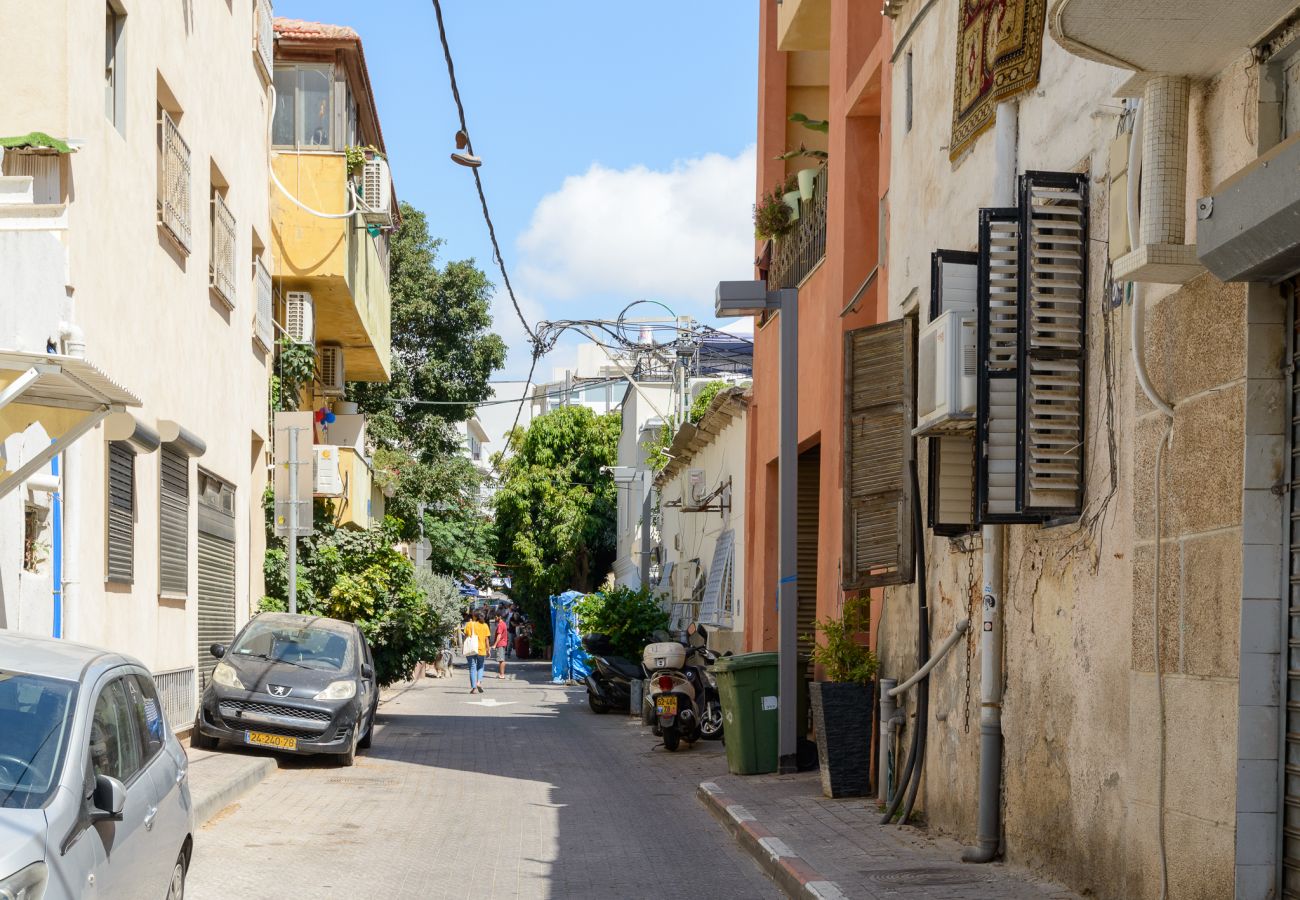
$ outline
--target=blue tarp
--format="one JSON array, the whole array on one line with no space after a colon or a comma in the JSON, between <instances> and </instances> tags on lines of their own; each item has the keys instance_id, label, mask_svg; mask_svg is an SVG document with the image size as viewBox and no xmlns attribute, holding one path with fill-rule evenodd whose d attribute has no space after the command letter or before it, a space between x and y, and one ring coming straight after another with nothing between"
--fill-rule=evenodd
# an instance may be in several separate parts
<instances>
[{"instance_id":1,"label":"blue tarp","mask_svg":"<svg viewBox=\"0 0 1300 900\"><path fill-rule=\"evenodd\" d=\"M575 591L568 591L558 595L552 595L550 599L554 648L552 658L552 681L558 684L585 679L591 670L587 654L581 645L579 628L575 607L576 602L585 595Z\"/></svg>"}]
</instances>

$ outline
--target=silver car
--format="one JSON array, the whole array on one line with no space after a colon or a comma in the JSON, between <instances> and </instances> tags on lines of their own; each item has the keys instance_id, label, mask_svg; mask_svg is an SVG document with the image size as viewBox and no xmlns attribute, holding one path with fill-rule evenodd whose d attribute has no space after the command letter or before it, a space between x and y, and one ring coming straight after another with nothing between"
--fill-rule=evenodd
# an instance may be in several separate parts
<instances>
[{"instance_id":1,"label":"silver car","mask_svg":"<svg viewBox=\"0 0 1300 900\"><path fill-rule=\"evenodd\" d=\"M186 754L169 727L149 670L132 658L88 646L0 631L0 898L7 900L106 900L183 897L194 824Z\"/></svg>"}]
</instances>

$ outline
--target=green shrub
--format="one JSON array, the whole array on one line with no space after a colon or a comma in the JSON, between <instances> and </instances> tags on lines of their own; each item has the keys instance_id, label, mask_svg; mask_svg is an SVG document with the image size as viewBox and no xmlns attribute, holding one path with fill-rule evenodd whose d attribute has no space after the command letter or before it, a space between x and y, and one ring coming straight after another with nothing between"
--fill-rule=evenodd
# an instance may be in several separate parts
<instances>
[{"instance_id":1,"label":"green shrub","mask_svg":"<svg viewBox=\"0 0 1300 900\"><path fill-rule=\"evenodd\" d=\"M870 649L856 642L856 634L869 628L869 601L846 601L842 618L817 621L815 625L823 640L815 645L812 654L813 663L823 667L827 682L853 682L866 684L872 681L878 671L878 659Z\"/></svg>"},{"instance_id":2,"label":"green shrub","mask_svg":"<svg viewBox=\"0 0 1300 900\"><path fill-rule=\"evenodd\" d=\"M581 634L599 633L608 635L614 654L636 661L640 659L645 645L651 642L653 631L667 628L669 619L659 596L646 588L634 589L624 586L617 586L584 596L576 605Z\"/></svg>"}]
</instances>

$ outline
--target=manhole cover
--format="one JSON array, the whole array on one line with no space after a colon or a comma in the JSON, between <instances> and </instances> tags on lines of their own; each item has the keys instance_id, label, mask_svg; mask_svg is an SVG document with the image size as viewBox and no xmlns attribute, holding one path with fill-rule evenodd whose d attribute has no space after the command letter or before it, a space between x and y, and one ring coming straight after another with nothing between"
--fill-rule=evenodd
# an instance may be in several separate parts
<instances>
[{"instance_id":1,"label":"manhole cover","mask_svg":"<svg viewBox=\"0 0 1300 900\"><path fill-rule=\"evenodd\" d=\"M863 874L879 882L912 886L955 886L985 882L989 880L989 875L965 868L908 868L910 869L874 870L864 870Z\"/></svg>"}]
</instances>

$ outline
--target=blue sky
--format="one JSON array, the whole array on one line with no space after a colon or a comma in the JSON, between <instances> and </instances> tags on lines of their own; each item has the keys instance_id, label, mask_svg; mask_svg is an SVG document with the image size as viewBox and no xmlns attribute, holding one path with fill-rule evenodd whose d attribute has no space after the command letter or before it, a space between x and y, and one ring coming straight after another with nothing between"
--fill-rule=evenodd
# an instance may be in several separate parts
<instances>
[{"instance_id":1,"label":"blue sky","mask_svg":"<svg viewBox=\"0 0 1300 900\"><path fill-rule=\"evenodd\" d=\"M757 4L751 0L639 3L586 0L443 0L444 15L474 147L485 162L481 173L511 279L530 319L614 316L630 300L647 297L665 301L677 311L709 321L713 286L719 278L748 278L752 254L750 215L757 88ZM474 257L500 288L471 175L448 160L458 126L430 0L385 0L381 3L332 0L277 0L277 15L353 26L362 38L399 197L428 213L432 233L445 238L444 259ZM497 329L513 347L503 377L526 373L527 352L501 289L496 302ZM564 348L538 365L542 377L572 356Z\"/></svg>"}]
</instances>

